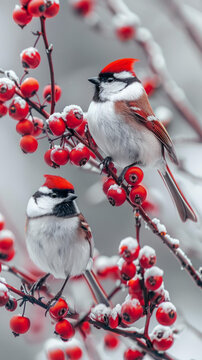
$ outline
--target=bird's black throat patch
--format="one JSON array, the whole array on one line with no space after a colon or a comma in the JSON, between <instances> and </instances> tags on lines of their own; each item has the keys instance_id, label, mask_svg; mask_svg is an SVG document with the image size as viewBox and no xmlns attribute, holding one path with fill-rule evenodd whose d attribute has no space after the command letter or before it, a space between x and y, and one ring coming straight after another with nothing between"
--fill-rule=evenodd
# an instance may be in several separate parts
<instances>
[{"instance_id":1,"label":"bird's black throat patch","mask_svg":"<svg viewBox=\"0 0 202 360\"><path fill-rule=\"evenodd\" d=\"M59 217L65 217L72 216L77 214L77 211L73 201L67 202L68 201L64 201L54 206L52 215Z\"/></svg>"}]
</instances>

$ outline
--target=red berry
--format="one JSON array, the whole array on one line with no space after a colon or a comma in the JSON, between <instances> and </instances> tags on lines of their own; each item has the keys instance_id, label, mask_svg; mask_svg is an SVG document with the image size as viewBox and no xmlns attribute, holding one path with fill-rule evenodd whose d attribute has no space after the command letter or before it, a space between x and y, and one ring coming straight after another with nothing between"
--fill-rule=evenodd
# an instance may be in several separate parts
<instances>
[{"instance_id":1,"label":"red berry","mask_svg":"<svg viewBox=\"0 0 202 360\"><path fill-rule=\"evenodd\" d=\"M43 15L44 15L46 8L46 0L31 0L28 5L28 9L27 7L28 13L34 17L39 17Z\"/></svg>"},{"instance_id":2,"label":"red berry","mask_svg":"<svg viewBox=\"0 0 202 360\"><path fill-rule=\"evenodd\" d=\"M165 326L157 325L153 330L153 331L150 337L151 338L154 349L158 351L165 351L169 349L173 344L174 340L172 331L169 327Z\"/></svg>"},{"instance_id":3,"label":"red berry","mask_svg":"<svg viewBox=\"0 0 202 360\"><path fill-rule=\"evenodd\" d=\"M30 135L32 134L34 130L34 126L32 121L28 119L22 119L24 120L20 120L17 124L16 127L16 131L21 135Z\"/></svg>"},{"instance_id":4,"label":"red berry","mask_svg":"<svg viewBox=\"0 0 202 360\"><path fill-rule=\"evenodd\" d=\"M30 322L29 318L23 316L17 315L19 316L13 316L10 321L10 327L12 331L15 335L23 334L27 332L29 330L30 326Z\"/></svg>"},{"instance_id":5,"label":"red berry","mask_svg":"<svg viewBox=\"0 0 202 360\"><path fill-rule=\"evenodd\" d=\"M83 120L83 113L82 109L78 106L74 105L69 105L71 106L66 106L63 111L62 116L68 128L75 128L81 124Z\"/></svg>"},{"instance_id":6,"label":"red berry","mask_svg":"<svg viewBox=\"0 0 202 360\"><path fill-rule=\"evenodd\" d=\"M142 289L140 279L138 276L133 277L135 278L129 280L128 284L129 292L130 295L138 294L142 294Z\"/></svg>"},{"instance_id":7,"label":"red berry","mask_svg":"<svg viewBox=\"0 0 202 360\"><path fill-rule=\"evenodd\" d=\"M24 119L27 115L29 111L29 107L26 101L20 97L18 96L14 98L9 107L9 114L12 118L16 120L20 120Z\"/></svg>"},{"instance_id":8,"label":"red berry","mask_svg":"<svg viewBox=\"0 0 202 360\"><path fill-rule=\"evenodd\" d=\"M108 178L107 179L103 184L103 191L107 196L107 193L109 189L110 186L116 184L113 178L110 177Z\"/></svg>"},{"instance_id":9,"label":"red berry","mask_svg":"<svg viewBox=\"0 0 202 360\"><path fill-rule=\"evenodd\" d=\"M49 165L49 166L54 168L58 166L51 160L51 155L52 149L50 149L46 151L44 155L44 159L47 165Z\"/></svg>"},{"instance_id":10,"label":"red berry","mask_svg":"<svg viewBox=\"0 0 202 360\"><path fill-rule=\"evenodd\" d=\"M4 261L8 262L12 260L14 258L15 254L15 250L13 247L7 254L5 259L4 257Z\"/></svg>"},{"instance_id":11,"label":"red berry","mask_svg":"<svg viewBox=\"0 0 202 360\"><path fill-rule=\"evenodd\" d=\"M133 262L129 263L125 261L124 261L122 265L121 266L120 271L121 277L124 281L128 281L129 280L133 277L135 276L136 272L136 267L134 263Z\"/></svg>"},{"instance_id":12,"label":"red berry","mask_svg":"<svg viewBox=\"0 0 202 360\"><path fill-rule=\"evenodd\" d=\"M83 137L85 133L85 129L88 123L87 122L84 118L82 122L79 126L75 127L77 128L75 129L78 134Z\"/></svg>"},{"instance_id":13,"label":"red berry","mask_svg":"<svg viewBox=\"0 0 202 360\"><path fill-rule=\"evenodd\" d=\"M49 103L51 103L51 85L46 85L43 90L43 98ZM55 102L58 102L61 96L61 88L57 85L55 85Z\"/></svg>"},{"instance_id":14,"label":"red berry","mask_svg":"<svg viewBox=\"0 0 202 360\"><path fill-rule=\"evenodd\" d=\"M54 146L54 147L51 152L50 155L51 160L58 165L63 165L67 164L67 163L69 159L70 155L69 151L67 147L63 148L59 146Z\"/></svg>"},{"instance_id":15,"label":"red berry","mask_svg":"<svg viewBox=\"0 0 202 360\"><path fill-rule=\"evenodd\" d=\"M109 188L107 194L108 199L112 206L121 206L125 201L127 197L126 194L125 190L121 187L116 184L109 186Z\"/></svg>"},{"instance_id":16,"label":"red berry","mask_svg":"<svg viewBox=\"0 0 202 360\"><path fill-rule=\"evenodd\" d=\"M58 14L60 7L59 0L46 0L46 10L44 16L48 18L50 18L56 16Z\"/></svg>"},{"instance_id":17,"label":"red berry","mask_svg":"<svg viewBox=\"0 0 202 360\"><path fill-rule=\"evenodd\" d=\"M8 301L9 301L8 288L2 283L0 283L0 307L5 306Z\"/></svg>"},{"instance_id":18,"label":"red berry","mask_svg":"<svg viewBox=\"0 0 202 360\"><path fill-rule=\"evenodd\" d=\"M29 47L29 48L23 50L20 55L21 61L24 68L29 68L34 69L38 67L40 63L41 59L40 55L37 49L33 47Z\"/></svg>"},{"instance_id":19,"label":"red berry","mask_svg":"<svg viewBox=\"0 0 202 360\"><path fill-rule=\"evenodd\" d=\"M0 101L3 102L9 100L14 96L15 92L15 83L11 80L7 78L0 78Z\"/></svg>"},{"instance_id":20,"label":"red berry","mask_svg":"<svg viewBox=\"0 0 202 360\"><path fill-rule=\"evenodd\" d=\"M5 306L6 310L10 311L11 312L15 311L17 307L17 301L13 296L9 296L8 302L7 302Z\"/></svg>"},{"instance_id":21,"label":"red berry","mask_svg":"<svg viewBox=\"0 0 202 360\"><path fill-rule=\"evenodd\" d=\"M81 166L85 165L88 161L90 157L90 152L88 148L81 143L79 143L76 147L71 150L70 155L70 160L73 164L77 166Z\"/></svg>"},{"instance_id":22,"label":"red berry","mask_svg":"<svg viewBox=\"0 0 202 360\"><path fill-rule=\"evenodd\" d=\"M108 316L108 326L113 329L117 327L119 325L120 321L120 317L117 311L116 310L116 306L115 308L111 310L110 314Z\"/></svg>"},{"instance_id":23,"label":"red berry","mask_svg":"<svg viewBox=\"0 0 202 360\"><path fill-rule=\"evenodd\" d=\"M109 349L113 349L117 347L119 345L119 341L118 337L110 333L106 334L104 337L104 341L105 347Z\"/></svg>"},{"instance_id":24,"label":"red berry","mask_svg":"<svg viewBox=\"0 0 202 360\"><path fill-rule=\"evenodd\" d=\"M144 275L145 281L145 285L148 290L154 291L158 289L162 284L163 280L163 270L155 266L153 266L153 267L146 270Z\"/></svg>"},{"instance_id":25,"label":"red berry","mask_svg":"<svg viewBox=\"0 0 202 360\"><path fill-rule=\"evenodd\" d=\"M125 351L124 354L124 360L142 360L144 355L143 353L138 350L133 349L129 349Z\"/></svg>"},{"instance_id":26,"label":"red berry","mask_svg":"<svg viewBox=\"0 0 202 360\"><path fill-rule=\"evenodd\" d=\"M119 255L123 257L127 262L131 262L136 259L137 259L139 252L140 248L138 244L137 240L131 237L127 237L120 242L119 249Z\"/></svg>"},{"instance_id":27,"label":"red berry","mask_svg":"<svg viewBox=\"0 0 202 360\"><path fill-rule=\"evenodd\" d=\"M54 350L49 350L47 353L48 360L65 360L65 355L63 350L59 349L52 349Z\"/></svg>"},{"instance_id":28,"label":"red berry","mask_svg":"<svg viewBox=\"0 0 202 360\"><path fill-rule=\"evenodd\" d=\"M32 135L35 137L39 136L42 133L44 126L43 120L37 117L33 117L32 119L34 126L34 130Z\"/></svg>"},{"instance_id":29,"label":"red berry","mask_svg":"<svg viewBox=\"0 0 202 360\"><path fill-rule=\"evenodd\" d=\"M0 232L0 253L7 254L9 254L12 249L13 249L14 243L14 236L12 232L8 230L3 230L1 231Z\"/></svg>"},{"instance_id":30,"label":"red berry","mask_svg":"<svg viewBox=\"0 0 202 360\"><path fill-rule=\"evenodd\" d=\"M133 187L130 192L129 197L131 202L135 204L135 203L139 203L137 204L144 202L145 198L146 200L147 193L146 189L141 185L139 185L134 187Z\"/></svg>"},{"instance_id":31,"label":"red berry","mask_svg":"<svg viewBox=\"0 0 202 360\"><path fill-rule=\"evenodd\" d=\"M87 16L92 12L94 5L94 1L92 0L79 0L77 1L72 3L72 6L75 13L81 16Z\"/></svg>"},{"instance_id":32,"label":"red berry","mask_svg":"<svg viewBox=\"0 0 202 360\"><path fill-rule=\"evenodd\" d=\"M22 137L20 141L20 146L23 151L23 152L28 153L32 153L36 151L38 147L38 141L31 135L26 135Z\"/></svg>"},{"instance_id":33,"label":"red berry","mask_svg":"<svg viewBox=\"0 0 202 360\"><path fill-rule=\"evenodd\" d=\"M4 217L0 212L0 232L5 226L5 221Z\"/></svg>"},{"instance_id":34,"label":"red berry","mask_svg":"<svg viewBox=\"0 0 202 360\"><path fill-rule=\"evenodd\" d=\"M146 269L146 268L150 268L156 264L156 254L154 249L149 246L145 246L140 250L139 255L139 261L141 266Z\"/></svg>"},{"instance_id":35,"label":"red berry","mask_svg":"<svg viewBox=\"0 0 202 360\"><path fill-rule=\"evenodd\" d=\"M58 136L62 135L65 131L66 128L65 123L60 113L55 113L51 115L47 121L48 125L50 129L54 135Z\"/></svg>"},{"instance_id":36,"label":"red berry","mask_svg":"<svg viewBox=\"0 0 202 360\"><path fill-rule=\"evenodd\" d=\"M79 346L75 346L73 347L67 347L69 348L65 349L65 353L66 353L68 359L71 360L78 360L82 358L83 354L82 350Z\"/></svg>"},{"instance_id":37,"label":"red berry","mask_svg":"<svg viewBox=\"0 0 202 360\"><path fill-rule=\"evenodd\" d=\"M124 25L126 26L122 26L116 29L116 34L119 40L120 40L124 42L124 41L128 41L134 38L135 32L134 26L128 25Z\"/></svg>"},{"instance_id":38,"label":"red berry","mask_svg":"<svg viewBox=\"0 0 202 360\"><path fill-rule=\"evenodd\" d=\"M126 172L124 177L128 184L132 185L136 185L140 183L143 179L144 175L143 171L138 167L130 167Z\"/></svg>"},{"instance_id":39,"label":"red berry","mask_svg":"<svg viewBox=\"0 0 202 360\"><path fill-rule=\"evenodd\" d=\"M143 316L143 308L140 303L138 299L133 299L125 301L122 305L121 312L122 319L122 322L127 325L127 324L131 324L138 320L139 318Z\"/></svg>"},{"instance_id":40,"label":"red berry","mask_svg":"<svg viewBox=\"0 0 202 360\"><path fill-rule=\"evenodd\" d=\"M29 23L31 22L32 18L31 14L28 13L27 8L26 10L23 6L15 5L15 7L13 11L13 19L19 26L23 27Z\"/></svg>"},{"instance_id":41,"label":"red berry","mask_svg":"<svg viewBox=\"0 0 202 360\"><path fill-rule=\"evenodd\" d=\"M49 313L51 317L55 320L59 320L63 318L67 315L68 311L68 306L66 302L63 298L59 298L59 300L49 309Z\"/></svg>"},{"instance_id":42,"label":"red berry","mask_svg":"<svg viewBox=\"0 0 202 360\"><path fill-rule=\"evenodd\" d=\"M0 118L6 115L8 110L7 106L5 104L1 103L0 104Z\"/></svg>"},{"instance_id":43,"label":"red berry","mask_svg":"<svg viewBox=\"0 0 202 360\"><path fill-rule=\"evenodd\" d=\"M65 319L64 319L62 320L61 320L56 324L55 329L56 334L60 335L60 336L62 339L67 340L73 337L75 333L75 331L73 327L69 321Z\"/></svg>"},{"instance_id":44,"label":"red berry","mask_svg":"<svg viewBox=\"0 0 202 360\"><path fill-rule=\"evenodd\" d=\"M174 305L170 302L163 302L158 308L156 314L156 318L158 322L162 325L169 326L173 324L176 321L177 315L176 309Z\"/></svg>"},{"instance_id":45,"label":"red berry","mask_svg":"<svg viewBox=\"0 0 202 360\"><path fill-rule=\"evenodd\" d=\"M39 84L37 80L34 78L30 78L32 77L25 79L21 85L21 88L20 88L23 95L28 98L33 97L35 95L39 88Z\"/></svg>"},{"instance_id":46,"label":"red berry","mask_svg":"<svg viewBox=\"0 0 202 360\"><path fill-rule=\"evenodd\" d=\"M88 321L84 321L81 325L80 328L81 326L82 331L86 334L90 334L91 332L91 327Z\"/></svg>"},{"instance_id":47,"label":"red berry","mask_svg":"<svg viewBox=\"0 0 202 360\"><path fill-rule=\"evenodd\" d=\"M143 86L148 96L151 96L154 92L155 90L158 86L158 82L157 78L148 78L143 80Z\"/></svg>"}]
</instances>

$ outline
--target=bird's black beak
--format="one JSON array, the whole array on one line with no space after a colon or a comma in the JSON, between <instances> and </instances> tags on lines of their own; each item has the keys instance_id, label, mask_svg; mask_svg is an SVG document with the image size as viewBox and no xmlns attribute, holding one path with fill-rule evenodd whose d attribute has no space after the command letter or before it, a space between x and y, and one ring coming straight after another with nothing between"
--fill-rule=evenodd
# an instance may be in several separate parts
<instances>
[{"instance_id":1,"label":"bird's black beak","mask_svg":"<svg viewBox=\"0 0 202 360\"><path fill-rule=\"evenodd\" d=\"M76 199L77 197L78 196L72 193L70 193L66 199L65 202L70 202Z\"/></svg>"},{"instance_id":2,"label":"bird's black beak","mask_svg":"<svg viewBox=\"0 0 202 360\"><path fill-rule=\"evenodd\" d=\"M100 83L100 81L98 77L94 77L90 78L87 80L95 85L99 85Z\"/></svg>"}]
</instances>

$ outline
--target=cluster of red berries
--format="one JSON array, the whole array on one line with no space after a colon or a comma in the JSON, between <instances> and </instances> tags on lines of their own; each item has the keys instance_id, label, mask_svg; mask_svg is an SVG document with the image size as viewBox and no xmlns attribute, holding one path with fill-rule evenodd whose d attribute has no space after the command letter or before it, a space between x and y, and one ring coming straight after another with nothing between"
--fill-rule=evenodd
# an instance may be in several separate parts
<instances>
[{"instance_id":1,"label":"cluster of red berries","mask_svg":"<svg viewBox=\"0 0 202 360\"><path fill-rule=\"evenodd\" d=\"M118 326L129 326L141 318L146 315L146 307L151 309L152 313L157 307L156 318L160 325L154 328L150 336L154 349L158 351L164 351L170 348L174 342L173 333L169 326L173 325L177 316L176 310L173 304L169 300L168 292L164 289L163 278L163 271L156 266L156 254L154 249L149 246L140 247L136 239L128 237L121 241L119 248L119 252L120 258L118 262L119 268L119 277L121 281L128 289L129 294L126 298L122 305L116 305L115 308L111 309L102 304L98 305L92 309L91 316L94 319L103 322L112 329ZM142 359L143 353L140 355L138 350L129 349L125 353L125 359ZM101 268L103 273L107 272L108 262L101 259L101 265L103 262L106 266ZM95 267L99 269L99 256Z\"/></svg>"},{"instance_id":2,"label":"cluster of red berries","mask_svg":"<svg viewBox=\"0 0 202 360\"><path fill-rule=\"evenodd\" d=\"M129 196L129 200L134 204L142 204L145 200L147 196L147 192L144 186L140 185L144 175L142 170L138 167L130 167L126 172L124 176L124 179L127 184L129 191L130 189ZM120 206L125 202L127 198L127 194L125 190L122 186L118 186L115 181L112 177L109 177L103 184L103 190L105 194L106 194L109 201L113 206Z\"/></svg>"},{"instance_id":3,"label":"cluster of red berries","mask_svg":"<svg viewBox=\"0 0 202 360\"><path fill-rule=\"evenodd\" d=\"M5 227L5 220L2 214L0 214L0 262L1 260L5 261L9 261L12 260L15 255L15 251L14 247L15 239L14 235L10 230L6 230Z\"/></svg>"},{"instance_id":4,"label":"cluster of red berries","mask_svg":"<svg viewBox=\"0 0 202 360\"><path fill-rule=\"evenodd\" d=\"M43 16L47 18L55 17L58 13L60 8L59 0L20 0L20 5L16 5L13 11L13 19L19 26L23 27L30 23L33 17L39 17Z\"/></svg>"}]
</instances>

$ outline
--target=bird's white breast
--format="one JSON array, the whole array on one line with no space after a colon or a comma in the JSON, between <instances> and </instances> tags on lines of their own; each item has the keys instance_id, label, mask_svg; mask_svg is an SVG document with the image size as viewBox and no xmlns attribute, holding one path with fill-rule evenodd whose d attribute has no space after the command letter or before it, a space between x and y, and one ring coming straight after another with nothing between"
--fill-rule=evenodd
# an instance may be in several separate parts
<instances>
[{"instance_id":1,"label":"bird's white breast","mask_svg":"<svg viewBox=\"0 0 202 360\"><path fill-rule=\"evenodd\" d=\"M82 273L86 269L89 259L90 249L88 241L84 238L80 238L77 230L78 228L79 220L78 216L64 219L53 216L43 216L36 218L32 218L28 220L26 236L27 247L30 257L37 266L45 272L49 272L54 275L55 278L64 278L68 275L74 276Z\"/></svg>"},{"instance_id":2,"label":"bird's white breast","mask_svg":"<svg viewBox=\"0 0 202 360\"><path fill-rule=\"evenodd\" d=\"M116 114L113 101L97 102L92 101L89 108L87 117L90 131L97 144L106 156L111 156L116 163L122 168L136 162L140 162L142 166L154 166L158 160L161 159L161 147L160 143L153 133L147 129L144 125L134 122L133 127L130 123L124 122L124 116Z\"/></svg>"}]
</instances>

